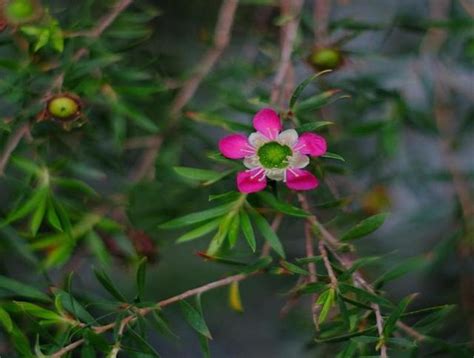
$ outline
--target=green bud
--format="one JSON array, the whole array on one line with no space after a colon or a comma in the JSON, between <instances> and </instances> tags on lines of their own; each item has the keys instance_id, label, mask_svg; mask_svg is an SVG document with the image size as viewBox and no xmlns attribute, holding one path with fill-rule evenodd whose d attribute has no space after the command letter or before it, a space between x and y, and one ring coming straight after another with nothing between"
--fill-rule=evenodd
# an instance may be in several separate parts
<instances>
[{"instance_id":1,"label":"green bud","mask_svg":"<svg viewBox=\"0 0 474 358\"><path fill-rule=\"evenodd\" d=\"M309 63L319 71L326 70L330 69L333 70L337 68L342 64L343 58L340 51L336 49L328 48L320 48L314 50L312 54L309 57Z\"/></svg>"},{"instance_id":2,"label":"green bud","mask_svg":"<svg viewBox=\"0 0 474 358\"><path fill-rule=\"evenodd\" d=\"M79 100L69 95L63 94L50 99L47 105L47 109L51 117L62 120L68 120L75 119L79 114L81 107Z\"/></svg>"},{"instance_id":3,"label":"green bud","mask_svg":"<svg viewBox=\"0 0 474 358\"><path fill-rule=\"evenodd\" d=\"M37 8L33 0L11 0L6 3L4 10L5 15L9 23L22 23L30 21L36 14Z\"/></svg>"}]
</instances>

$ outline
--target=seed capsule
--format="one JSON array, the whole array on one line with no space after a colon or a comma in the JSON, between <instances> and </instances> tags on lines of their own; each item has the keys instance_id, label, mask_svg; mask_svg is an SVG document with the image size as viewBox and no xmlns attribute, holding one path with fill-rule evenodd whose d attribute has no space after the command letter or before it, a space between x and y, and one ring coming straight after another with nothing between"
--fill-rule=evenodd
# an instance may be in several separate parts
<instances>
[{"instance_id":1,"label":"seed capsule","mask_svg":"<svg viewBox=\"0 0 474 358\"><path fill-rule=\"evenodd\" d=\"M6 19L8 23L16 25L26 23L34 19L40 15L41 10L36 0L6 0L2 10Z\"/></svg>"},{"instance_id":2,"label":"seed capsule","mask_svg":"<svg viewBox=\"0 0 474 358\"><path fill-rule=\"evenodd\" d=\"M54 118L62 120L70 120L79 115L81 107L79 101L75 98L70 95L59 95L49 100L47 105L47 109L50 115Z\"/></svg>"},{"instance_id":3,"label":"seed capsule","mask_svg":"<svg viewBox=\"0 0 474 358\"><path fill-rule=\"evenodd\" d=\"M338 49L330 48L316 48L310 55L308 58L308 62L318 71L329 70L334 70L340 67L343 63L343 57L341 53Z\"/></svg>"}]
</instances>

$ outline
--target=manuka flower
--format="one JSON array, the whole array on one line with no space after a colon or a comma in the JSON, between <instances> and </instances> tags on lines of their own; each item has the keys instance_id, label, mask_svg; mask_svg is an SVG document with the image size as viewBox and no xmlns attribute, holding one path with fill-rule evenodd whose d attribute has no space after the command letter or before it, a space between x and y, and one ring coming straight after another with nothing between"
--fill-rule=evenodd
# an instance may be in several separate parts
<instances>
[{"instance_id":1,"label":"manuka flower","mask_svg":"<svg viewBox=\"0 0 474 358\"><path fill-rule=\"evenodd\" d=\"M243 163L248 169L237 174L237 187L241 193L251 193L263 190L267 184L266 178L285 182L288 188L295 190L310 190L318 187L318 179L308 171L302 169L311 162L308 156L315 157L323 155L326 151L327 146L324 138L316 134L308 132L299 136L293 128L282 131L282 123L277 113L268 107L259 111L253 118L253 125L257 132L252 133L249 137L239 134L228 135L219 141L219 150L224 156L231 159L244 159Z\"/></svg>"}]
</instances>

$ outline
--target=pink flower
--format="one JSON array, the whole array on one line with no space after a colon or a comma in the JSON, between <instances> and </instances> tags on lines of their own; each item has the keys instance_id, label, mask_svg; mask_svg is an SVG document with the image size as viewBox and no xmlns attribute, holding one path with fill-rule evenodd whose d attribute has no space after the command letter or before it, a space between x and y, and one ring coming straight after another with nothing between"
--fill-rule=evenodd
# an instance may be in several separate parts
<instances>
[{"instance_id":1,"label":"pink flower","mask_svg":"<svg viewBox=\"0 0 474 358\"><path fill-rule=\"evenodd\" d=\"M300 135L293 129L282 130L282 123L277 113L268 107L259 111L253 118L253 126L257 130L248 137L240 134L232 134L221 139L219 143L219 150L226 157L232 159L243 159L243 163L248 169L237 174L237 187L241 193L251 193L263 190L267 184L266 178L285 182L288 188L295 190L310 190L316 188L319 184L317 179L311 172L302 169L309 164L310 160L308 156L315 157L323 155L326 151L327 146L324 138L316 134L308 132Z\"/></svg>"}]
</instances>

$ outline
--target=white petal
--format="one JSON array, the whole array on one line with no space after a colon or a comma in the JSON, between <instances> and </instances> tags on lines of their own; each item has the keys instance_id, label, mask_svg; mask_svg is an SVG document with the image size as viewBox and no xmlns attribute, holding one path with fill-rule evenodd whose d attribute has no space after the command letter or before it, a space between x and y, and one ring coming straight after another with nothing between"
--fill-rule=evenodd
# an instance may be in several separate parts
<instances>
[{"instance_id":1,"label":"white petal","mask_svg":"<svg viewBox=\"0 0 474 358\"><path fill-rule=\"evenodd\" d=\"M309 164L310 160L309 157L298 152L294 152L293 156L289 158L288 163L289 161L289 167L291 168L295 168L300 169L305 167Z\"/></svg>"},{"instance_id":2,"label":"white petal","mask_svg":"<svg viewBox=\"0 0 474 358\"><path fill-rule=\"evenodd\" d=\"M278 181L282 181L284 178L284 174L286 169L282 169L278 168L279 169L267 169L266 176L270 179Z\"/></svg>"},{"instance_id":3,"label":"white petal","mask_svg":"<svg viewBox=\"0 0 474 358\"><path fill-rule=\"evenodd\" d=\"M264 144L270 141L270 139L258 132L253 132L255 133L251 133L248 139L250 145L256 149L257 149L263 145Z\"/></svg>"},{"instance_id":4,"label":"white petal","mask_svg":"<svg viewBox=\"0 0 474 358\"><path fill-rule=\"evenodd\" d=\"M243 162L243 163L247 168L252 169L259 167L261 167L258 156L257 155L253 155L253 156L246 157Z\"/></svg>"},{"instance_id":5,"label":"white petal","mask_svg":"<svg viewBox=\"0 0 474 358\"><path fill-rule=\"evenodd\" d=\"M286 145L290 147L292 147L297 143L298 139L298 133L293 129L287 129L279 134L277 140L280 144Z\"/></svg>"}]
</instances>

